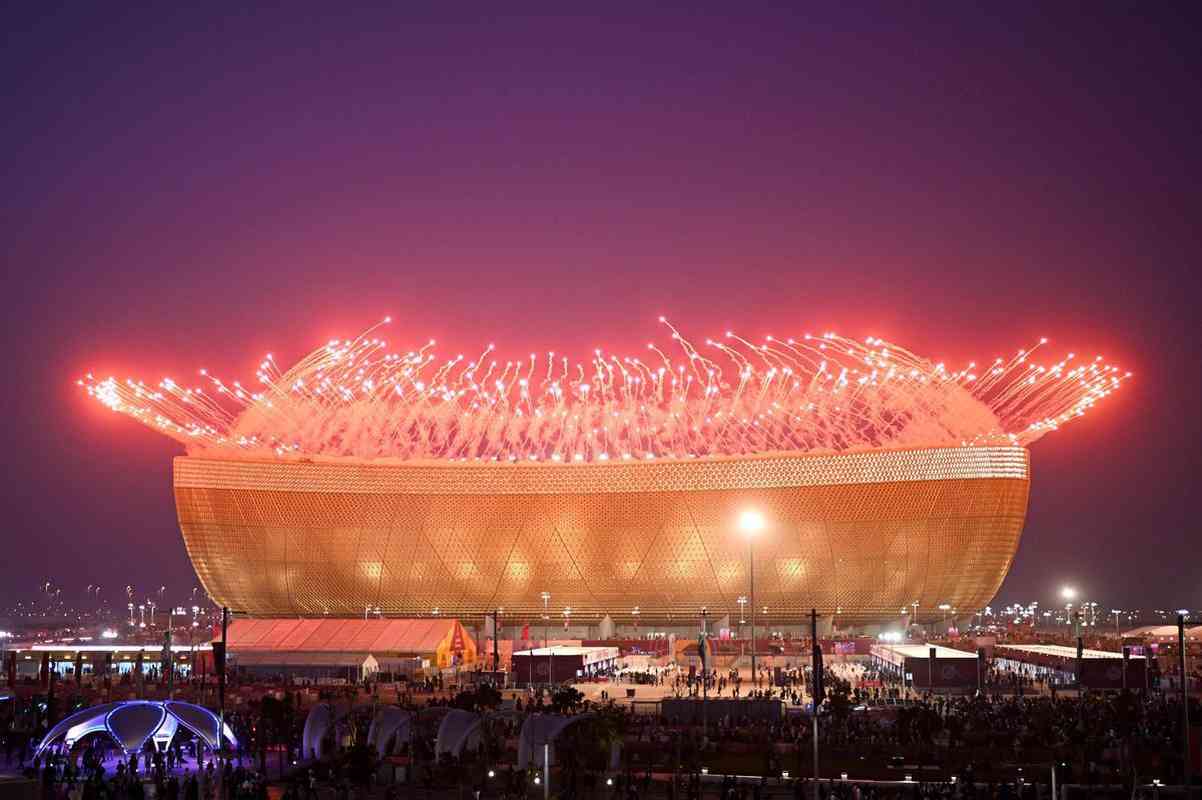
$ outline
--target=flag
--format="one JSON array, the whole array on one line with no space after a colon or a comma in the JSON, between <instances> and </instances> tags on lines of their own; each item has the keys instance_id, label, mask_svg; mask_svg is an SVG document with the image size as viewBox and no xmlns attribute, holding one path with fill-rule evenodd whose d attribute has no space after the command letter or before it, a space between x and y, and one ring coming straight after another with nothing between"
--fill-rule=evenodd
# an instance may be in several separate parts
<instances>
[{"instance_id":1,"label":"flag","mask_svg":"<svg viewBox=\"0 0 1202 800\"><path fill-rule=\"evenodd\" d=\"M224 641L215 641L211 643L213 661L216 673L219 678L224 676L226 669L226 646Z\"/></svg>"},{"instance_id":2,"label":"flag","mask_svg":"<svg viewBox=\"0 0 1202 800\"><path fill-rule=\"evenodd\" d=\"M160 654L160 666L162 677L166 678L172 667L171 631L169 630L164 632L164 639L162 648Z\"/></svg>"},{"instance_id":3,"label":"flag","mask_svg":"<svg viewBox=\"0 0 1202 800\"><path fill-rule=\"evenodd\" d=\"M813 687L814 707L816 712L825 697L824 684L824 670L823 657L821 645L816 641L813 646L813 663L812 667L813 675Z\"/></svg>"},{"instance_id":4,"label":"flag","mask_svg":"<svg viewBox=\"0 0 1202 800\"><path fill-rule=\"evenodd\" d=\"M530 629L529 622L523 626L522 630L521 637L523 641L529 641L530 635Z\"/></svg>"},{"instance_id":5,"label":"flag","mask_svg":"<svg viewBox=\"0 0 1202 800\"><path fill-rule=\"evenodd\" d=\"M708 639L704 633L699 633L698 640L698 647L702 670L707 672L707 667L710 657Z\"/></svg>"}]
</instances>

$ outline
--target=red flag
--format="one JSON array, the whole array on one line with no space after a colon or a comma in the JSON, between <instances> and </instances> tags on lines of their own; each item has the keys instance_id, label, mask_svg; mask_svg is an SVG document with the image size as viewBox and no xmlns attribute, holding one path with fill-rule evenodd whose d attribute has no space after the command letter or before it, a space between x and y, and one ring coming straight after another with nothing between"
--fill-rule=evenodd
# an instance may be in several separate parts
<instances>
[{"instance_id":1,"label":"red flag","mask_svg":"<svg viewBox=\"0 0 1202 800\"><path fill-rule=\"evenodd\" d=\"M528 623L523 626L522 632L522 641L529 641L529 625Z\"/></svg>"}]
</instances>

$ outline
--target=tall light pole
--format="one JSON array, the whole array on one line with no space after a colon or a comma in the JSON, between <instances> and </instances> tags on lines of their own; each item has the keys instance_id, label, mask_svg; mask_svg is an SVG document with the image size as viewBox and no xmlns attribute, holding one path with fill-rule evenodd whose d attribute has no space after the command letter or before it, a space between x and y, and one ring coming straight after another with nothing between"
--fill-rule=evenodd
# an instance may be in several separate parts
<instances>
[{"instance_id":1,"label":"tall light pole","mask_svg":"<svg viewBox=\"0 0 1202 800\"><path fill-rule=\"evenodd\" d=\"M548 656L548 678L547 682L549 687L552 680L553 660L549 646L549 635L548 631L549 621L548 604L551 597L549 592L544 591L540 595L544 605L543 619L544 623L544 646L547 650Z\"/></svg>"},{"instance_id":2,"label":"tall light pole","mask_svg":"<svg viewBox=\"0 0 1202 800\"><path fill-rule=\"evenodd\" d=\"M1189 788L1191 781L1191 751L1189 741L1190 724L1189 717L1185 627L1185 609L1177 614L1178 651L1179 667L1181 682L1183 767L1183 783Z\"/></svg>"},{"instance_id":3,"label":"tall light pole","mask_svg":"<svg viewBox=\"0 0 1202 800\"><path fill-rule=\"evenodd\" d=\"M739 633L739 637L741 640L742 632L741 628L746 622L745 609L748 599L745 595L740 595L736 601L740 606Z\"/></svg>"},{"instance_id":4,"label":"tall light pole","mask_svg":"<svg viewBox=\"0 0 1202 800\"><path fill-rule=\"evenodd\" d=\"M814 800L819 800L820 795L819 780L819 710L825 696L824 685L824 667L821 648L817 634L817 618L816 609L811 609L811 615L813 710L812 718L813 730L813 776L814 780L813 791Z\"/></svg>"},{"instance_id":5,"label":"tall light pole","mask_svg":"<svg viewBox=\"0 0 1202 800\"><path fill-rule=\"evenodd\" d=\"M229 608L223 606L221 621L221 647L219 652L214 652L214 665L217 671L219 704L218 717L218 756L224 751L225 741L225 700L226 678L226 663L228 636L228 629L230 614Z\"/></svg>"},{"instance_id":6,"label":"tall light pole","mask_svg":"<svg viewBox=\"0 0 1202 800\"><path fill-rule=\"evenodd\" d=\"M492 669L494 673L500 673L499 646L500 629L499 624L499 616L501 610L499 607L493 610L493 650ZM493 678L494 686L496 681L495 674Z\"/></svg>"},{"instance_id":7,"label":"tall light pole","mask_svg":"<svg viewBox=\"0 0 1202 800\"><path fill-rule=\"evenodd\" d=\"M1077 597L1077 592L1074 587L1066 586L1061 589L1061 596L1066 602L1065 608L1066 612L1066 624L1074 629L1074 635L1076 635L1076 631L1074 624L1075 619L1072 613L1073 601Z\"/></svg>"},{"instance_id":8,"label":"tall light pole","mask_svg":"<svg viewBox=\"0 0 1202 800\"><path fill-rule=\"evenodd\" d=\"M756 685L757 674L756 663L756 629L755 618L756 612L754 578L754 540L765 525L764 517L756 510L746 510L740 515L739 526L748 541L748 563L751 612L751 679L753 686Z\"/></svg>"},{"instance_id":9,"label":"tall light pole","mask_svg":"<svg viewBox=\"0 0 1202 800\"><path fill-rule=\"evenodd\" d=\"M704 606L701 610L701 633L698 640L701 668L703 727L703 738L708 738L708 722L707 711L708 689L708 660L707 656L708 640L708 609Z\"/></svg>"}]
</instances>

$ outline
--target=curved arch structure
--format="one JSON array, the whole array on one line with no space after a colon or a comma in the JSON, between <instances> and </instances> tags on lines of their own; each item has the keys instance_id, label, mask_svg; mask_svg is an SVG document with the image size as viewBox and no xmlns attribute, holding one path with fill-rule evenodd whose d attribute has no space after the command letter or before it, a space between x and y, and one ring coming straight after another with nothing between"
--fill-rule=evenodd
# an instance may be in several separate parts
<instances>
[{"instance_id":1,"label":"curved arch structure","mask_svg":"<svg viewBox=\"0 0 1202 800\"><path fill-rule=\"evenodd\" d=\"M544 767L543 750L544 744L549 746L547 752L550 766L556 763L554 742L569 726L594 717L592 713L586 713L568 716L536 713L529 716L523 724L519 739L517 765L518 769L524 769L532 765L540 768Z\"/></svg>"},{"instance_id":2,"label":"curved arch structure","mask_svg":"<svg viewBox=\"0 0 1202 800\"><path fill-rule=\"evenodd\" d=\"M703 605L716 615L739 613L738 598L748 589L748 544L735 525L741 511L755 507L769 523L753 545L757 601L775 622L801 621L812 607L850 623L890 621L916 604L922 620L939 619L938 605L979 609L993 598L1016 553L1027 507L1029 470L1027 450L1016 446L877 450L828 455L777 454L751 457L568 464L385 463L352 461L239 460L179 456L174 463L174 489L179 521L191 560L206 590L218 602L257 616L357 615L369 604L392 616L481 615L499 607L517 617L542 614L541 591L550 592L557 606L571 606L573 621L629 621L636 606L643 621L692 618Z\"/></svg>"},{"instance_id":3,"label":"curved arch structure","mask_svg":"<svg viewBox=\"0 0 1202 800\"><path fill-rule=\"evenodd\" d=\"M442 720L439 726L435 746L436 757L446 753L459 758L465 746L474 746L479 743L482 718L479 714L460 709L452 709Z\"/></svg>"},{"instance_id":4,"label":"curved arch structure","mask_svg":"<svg viewBox=\"0 0 1202 800\"><path fill-rule=\"evenodd\" d=\"M140 700L109 703L82 709L60 721L43 737L34 754L40 754L47 748L60 742L69 747L90 734L105 733L127 753L139 752L148 740L154 739L166 746L176 734L179 728L183 727L202 740L212 749L218 749L220 745L218 734L220 722L215 713L201 706L177 701L161 701ZM224 727L225 740L236 746L236 739L228 725Z\"/></svg>"},{"instance_id":5,"label":"curved arch structure","mask_svg":"<svg viewBox=\"0 0 1202 800\"><path fill-rule=\"evenodd\" d=\"M320 760L326 756L326 737L333 729L336 723L344 714L339 713L330 703L318 703L311 708L304 723L302 738L302 758Z\"/></svg>"},{"instance_id":6,"label":"curved arch structure","mask_svg":"<svg viewBox=\"0 0 1202 800\"><path fill-rule=\"evenodd\" d=\"M402 741L408 741L413 720L413 713L395 706L380 706L369 728L367 739L368 746L375 748L377 755L382 758L391 754Z\"/></svg>"}]
</instances>

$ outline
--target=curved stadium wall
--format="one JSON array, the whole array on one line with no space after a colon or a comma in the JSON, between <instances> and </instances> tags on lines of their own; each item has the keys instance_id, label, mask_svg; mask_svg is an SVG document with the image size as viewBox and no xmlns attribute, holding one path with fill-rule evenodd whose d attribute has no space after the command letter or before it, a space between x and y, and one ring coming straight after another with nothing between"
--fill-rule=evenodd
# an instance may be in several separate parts
<instances>
[{"instance_id":1,"label":"curved stadium wall","mask_svg":"<svg viewBox=\"0 0 1202 800\"><path fill-rule=\"evenodd\" d=\"M842 623L892 620L917 601L920 619L938 620L940 603L971 614L992 600L1017 550L1027 506L1030 461L1023 447L966 447L575 465L499 465L241 460L185 456L174 461L174 485L179 521L190 558L206 590L218 603L255 616L358 616L368 605L394 616L479 616L499 608L505 617L536 621L543 613L541 592L549 592L553 620L570 607L572 621L593 622L607 614L619 622L646 621L695 620L702 606L713 617L739 615L738 597L748 594L748 549L754 551L757 606L768 621L798 622L814 607ZM770 523L750 548L734 522L748 506L761 511Z\"/></svg>"}]
</instances>

